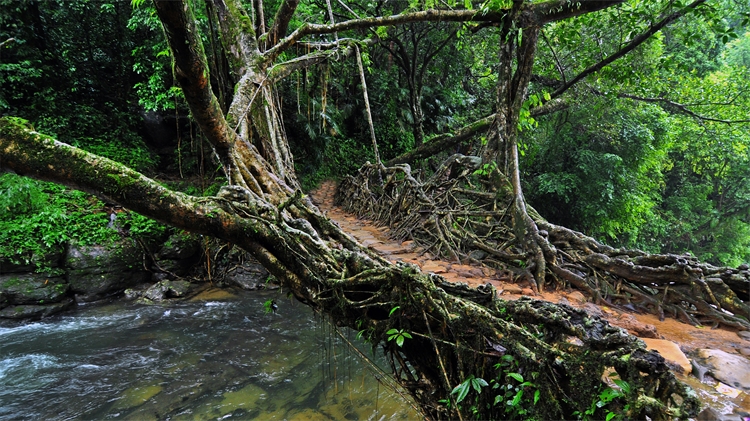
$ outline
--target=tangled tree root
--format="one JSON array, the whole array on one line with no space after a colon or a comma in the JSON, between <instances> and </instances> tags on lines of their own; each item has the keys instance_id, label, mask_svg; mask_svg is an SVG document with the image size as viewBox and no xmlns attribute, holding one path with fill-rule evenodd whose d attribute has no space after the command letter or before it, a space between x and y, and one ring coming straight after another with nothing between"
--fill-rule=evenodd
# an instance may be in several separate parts
<instances>
[{"instance_id":1,"label":"tangled tree root","mask_svg":"<svg viewBox=\"0 0 750 421\"><path fill-rule=\"evenodd\" d=\"M379 169L386 177L381 185L378 181L378 168L368 163L361 168L357 176L345 179L339 186L337 200L346 210L390 227L393 237L399 240L411 238L425 250L436 255L459 261L479 263L503 270L508 276L534 278L535 259L515 237L512 227L512 193L507 183L500 183L501 188L494 192L480 191L470 175L478 166L476 158L455 154L444 162L433 175L423 180L413 174L408 164ZM691 255L672 255L648 254L640 250L612 248L578 232L549 223L532 210L531 215L539 230L540 244L546 268L544 279L536 279L538 284L562 288L572 286L588 294L598 303L604 302L657 314L661 319L668 315L694 325L726 326L750 329L750 271L746 264L738 268L718 267L700 262Z\"/></svg>"},{"instance_id":2,"label":"tangled tree root","mask_svg":"<svg viewBox=\"0 0 750 421\"><path fill-rule=\"evenodd\" d=\"M376 276L340 280L317 296L317 303L341 325L359 317L361 334L365 339L383 343L397 380L414 396L428 419L569 419L576 418L602 419L611 412L635 419L651 418L661 420L694 416L701 406L693 391L676 379L658 353L646 350L643 343L623 330L573 307L524 298L516 301L498 300L491 284L477 289L450 283L437 275L423 274L410 264L400 264L380 270Z\"/></svg>"},{"instance_id":3,"label":"tangled tree root","mask_svg":"<svg viewBox=\"0 0 750 421\"><path fill-rule=\"evenodd\" d=\"M473 290L464 285L449 283L439 276L419 273L416 267L401 263L350 279L344 279L318 294L317 301L341 325L359 317L358 329L365 338L383 344L397 379L410 391L430 419L577 419L604 419L610 412L630 418L672 419L695 416L701 405L693 391L675 378L659 354L645 349L643 342L601 319L574 308L525 298L517 301L499 301L491 284ZM428 250L460 260L477 260L508 269L527 257L513 245L513 235L507 224L509 207L504 194L475 192L466 176L475 163L469 158L454 156L424 183L412 175L408 165L379 169L386 176L381 186L375 166L365 165L357 179L350 178L339 187L338 199L361 216L368 216L390 225L398 238L412 238ZM580 284L596 292L591 280L573 271L588 264L573 258L574 247L560 251L570 263L548 266L551 282L573 276L581 278ZM575 232L545 224L546 234L554 243ZM571 244L589 244L585 236L577 237ZM591 277L602 277L603 270L593 268ZM599 244L589 255L603 254Z\"/></svg>"}]
</instances>

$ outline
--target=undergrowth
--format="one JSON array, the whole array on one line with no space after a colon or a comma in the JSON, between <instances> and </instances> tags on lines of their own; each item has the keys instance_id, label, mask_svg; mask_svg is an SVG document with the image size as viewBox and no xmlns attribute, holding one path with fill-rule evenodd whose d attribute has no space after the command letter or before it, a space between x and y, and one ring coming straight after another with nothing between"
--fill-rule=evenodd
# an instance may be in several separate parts
<instances>
[{"instance_id":1,"label":"undergrowth","mask_svg":"<svg viewBox=\"0 0 750 421\"><path fill-rule=\"evenodd\" d=\"M11 174L2 174L0 178L0 257L17 264L36 263L38 272L47 272L51 269L44 262L43 256L59 251L63 244L72 241L82 245L111 245L116 241L125 237L133 237L148 241L162 237L168 228L157 222L137 214L113 207L88 194L51 183L38 181ZM115 216L113 221L111 215Z\"/></svg>"}]
</instances>

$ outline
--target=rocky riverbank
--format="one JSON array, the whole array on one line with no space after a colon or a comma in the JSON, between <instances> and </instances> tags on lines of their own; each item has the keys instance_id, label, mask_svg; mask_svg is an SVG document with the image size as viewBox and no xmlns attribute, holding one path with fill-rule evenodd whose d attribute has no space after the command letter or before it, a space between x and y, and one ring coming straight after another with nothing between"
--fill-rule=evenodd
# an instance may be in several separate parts
<instances>
[{"instance_id":1,"label":"rocky riverbank","mask_svg":"<svg viewBox=\"0 0 750 421\"><path fill-rule=\"evenodd\" d=\"M124 238L111 244L86 246L73 243L61 245L45 256L32 256L20 262L0 257L0 319L20 320L44 318L81 304L104 300L124 294L127 298L153 302L188 296L206 283L230 285L250 290L265 287L269 279L268 272L243 251L228 246L220 247L208 246L209 254L198 236L176 232L160 245L150 246L131 238Z\"/></svg>"}]
</instances>

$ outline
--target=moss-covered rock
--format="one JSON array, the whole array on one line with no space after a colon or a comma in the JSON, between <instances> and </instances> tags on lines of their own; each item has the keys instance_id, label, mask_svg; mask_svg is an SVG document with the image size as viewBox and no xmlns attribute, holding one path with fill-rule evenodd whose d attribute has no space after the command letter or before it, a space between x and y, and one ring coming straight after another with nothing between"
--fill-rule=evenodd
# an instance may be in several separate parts
<instances>
[{"instance_id":1,"label":"moss-covered rock","mask_svg":"<svg viewBox=\"0 0 750 421\"><path fill-rule=\"evenodd\" d=\"M72 298L65 298L60 302L48 304L33 304L11 305L4 308L0 309L0 319L14 319L18 320L25 319L40 319L60 312L70 308L75 304Z\"/></svg>"},{"instance_id":2,"label":"moss-covered rock","mask_svg":"<svg viewBox=\"0 0 750 421\"><path fill-rule=\"evenodd\" d=\"M157 283L144 292L143 297L152 301L161 301L170 298L177 298L184 297L189 292L191 284L187 281L178 280L174 281L165 280Z\"/></svg>"},{"instance_id":3,"label":"moss-covered rock","mask_svg":"<svg viewBox=\"0 0 750 421\"><path fill-rule=\"evenodd\" d=\"M173 260L180 261L192 258L197 255L200 250L200 241L197 235L182 233L176 233L169 237L164 243L156 255L158 260Z\"/></svg>"},{"instance_id":4,"label":"moss-covered rock","mask_svg":"<svg viewBox=\"0 0 750 421\"><path fill-rule=\"evenodd\" d=\"M123 240L111 246L82 246L74 244L70 245L66 257L66 265L68 278L72 291L77 294L76 299L82 302L94 301L120 292L129 287L136 285L149 279L151 274L144 268L144 253L138 245L128 240Z\"/></svg>"},{"instance_id":5,"label":"moss-covered rock","mask_svg":"<svg viewBox=\"0 0 750 421\"><path fill-rule=\"evenodd\" d=\"M26 273L0 276L0 291L8 304L46 304L60 302L65 298L69 290L70 286L62 277L48 277L41 274L36 274Z\"/></svg>"},{"instance_id":6,"label":"moss-covered rock","mask_svg":"<svg viewBox=\"0 0 750 421\"><path fill-rule=\"evenodd\" d=\"M38 254L13 256L14 257L0 256L0 274L25 273L35 272L41 270L47 271L59 269L63 266L64 254L64 249L62 245L52 246L50 252L42 255Z\"/></svg>"}]
</instances>

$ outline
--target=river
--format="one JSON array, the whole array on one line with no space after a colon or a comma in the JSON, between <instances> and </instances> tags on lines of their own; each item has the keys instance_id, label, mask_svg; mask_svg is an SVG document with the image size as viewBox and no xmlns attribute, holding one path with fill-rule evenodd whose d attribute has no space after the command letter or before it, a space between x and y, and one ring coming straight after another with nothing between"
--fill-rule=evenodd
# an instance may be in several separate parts
<instances>
[{"instance_id":1,"label":"river","mask_svg":"<svg viewBox=\"0 0 750 421\"><path fill-rule=\"evenodd\" d=\"M83 307L74 312L27 324L0 328L0 420L93 420L122 419L134 420L285 419L326 420L401 420L418 418L418 414L402 396L384 385L386 381L349 347L327 323L305 306L274 292L238 292L235 296L216 289L196 300L168 306L148 306L120 301ZM370 346L361 343L358 348L377 364L384 367L384 358L374 356ZM268 298L276 298L279 308L277 313L265 314L263 304ZM354 342L355 332L344 332L343 336Z\"/></svg>"}]
</instances>

